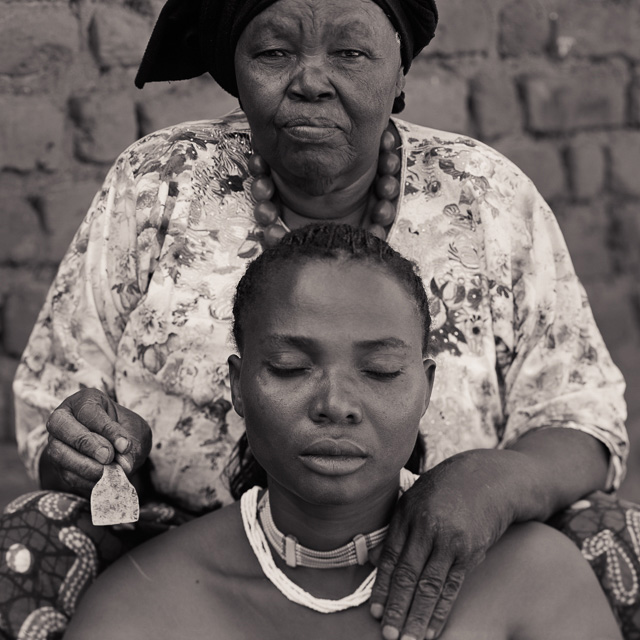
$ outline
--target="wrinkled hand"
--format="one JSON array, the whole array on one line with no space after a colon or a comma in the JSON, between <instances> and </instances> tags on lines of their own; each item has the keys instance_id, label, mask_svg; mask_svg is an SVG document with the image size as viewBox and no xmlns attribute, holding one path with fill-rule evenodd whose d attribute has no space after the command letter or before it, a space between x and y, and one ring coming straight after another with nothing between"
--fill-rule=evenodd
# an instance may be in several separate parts
<instances>
[{"instance_id":1,"label":"wrinkled hand","mask_svg":"<svg viewBox=\"0 0 640 640\"><path fill-rule=\"evenodd\" d=\"M129 476L140 468L147 458L151 449L152 435L149 425L138 415L111 400L106 394L96 389L84 389L65 399L49 418L46 426L49 433L48 443L43 454L68 488L77 493L88 495L95 484L102 476L103 466L116 460Z\"/></svg>"},{"instance_id":2,"label":"wrinkled hand","mask_svg":"<svg viewBox=\"0 0 640 640\"><path fill-rule=\"evenodd\" d=\"M500 537L515 518L514 499L509 479L515 471L509 458L505 459L503 451L475 450L459 454L445 461L423 474L399 502L388 532L384 547L377 562L378 573L371 599L371 614L382 621L382 633L385 640L419 640L437 638L441 633L467 573L481 562L487 551Z\"/></svg>"}]
</instances>

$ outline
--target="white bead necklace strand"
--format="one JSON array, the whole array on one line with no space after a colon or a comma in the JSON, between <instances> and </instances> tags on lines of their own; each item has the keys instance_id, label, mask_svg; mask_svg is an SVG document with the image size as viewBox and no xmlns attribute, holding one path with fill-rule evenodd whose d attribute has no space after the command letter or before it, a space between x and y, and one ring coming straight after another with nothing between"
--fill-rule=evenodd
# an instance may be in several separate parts
<instances>
[{"instance_id":1,"label":"white bead necklace strand","mask_svg":"<svg viewBox=\"0 0 640 640\"><path fill-rule=\"evenodd\" d=\"M276 588L290 601L321 613L334 613L359 606L364 603L370 598L377 573L377 569L373 570L353 593L337 600L318 598L307 592L293 582L276 566L267 540L258 518L258 495L260 491L260 487L254 487L242 495L241 502L241 513L243 524L248 540L265 575ZM403 468L400 475L400 494L407 490L418 477Z\"/></svg>"},{"instance_id":2,"label":"white bead necklace strand","mask_svg":"<svg viewBox=\"0 0 640 640\"><path fill-rule=\"evenodd\" d=\"M359 534L350 542L336 549L328 551L318 551L299 544L296 538L289 535L285 536L276 526L272 516L268 490L263 495L258 506L258 514L262 528L271 546L279 556L291 568L298 566L320 569L330 569L367 564L369 557L369 551L381 543L384 539L388 529L388 525L368 534Z\"/></svg>"},{"instance_id":3,"label":"white bead necklace strand","mask_svg":"<svg viewBox=\"0 0 640 640\"><path fill-rule=\"evenodd\" d=\"M333 613L359 606L368 600L371 594L377 572L375 568L353 593L338 600L318 598L309 593L294 583L276 566L267 541L257 518L257 500L260 487L254 487L242 495L241 502L241 512L246 535L260 565L265 575L276 588L290 601L321 613Z\"/></svg>"}]
</instances>

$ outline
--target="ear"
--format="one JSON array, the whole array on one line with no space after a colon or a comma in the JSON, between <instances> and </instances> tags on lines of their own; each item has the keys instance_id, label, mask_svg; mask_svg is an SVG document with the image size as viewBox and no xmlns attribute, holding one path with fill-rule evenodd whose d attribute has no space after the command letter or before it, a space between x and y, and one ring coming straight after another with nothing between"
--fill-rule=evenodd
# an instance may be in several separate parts
<instances>
[{"instance_id":1,"label":"ear","mask_svg":"<svg viewBox=\"0 0 640 640\"><path fill-rule=\"evenodd\" d=\"M404 73L404 70L401 64L398 71L398 75L396 81L395 93L395 97L398 98L402 93L405 87L406 83L406 77Z\"/></svg>"},{"instance_id":2,"label":"ear","mask_svg":"<svg viewBox=\"0 0 640 640\"><path fill-rule=\"evenodd\" d=\"M244 418L244 413L241 390L240 377L242 361L240 357L236 355L231 355L228 359L230 385L231 389L232 401L235 410L240 416Z\"/></svg>"},{"instance_id":3,"label":"ear","mask_svg":"<svg viewBox=\"0 0 640 640\"><path fill-rule=\"evenodd\" d=\"M431 393L433 388L434 380L435 376L436 364L432 359L428 358L423 358L423 366L427 382L427 386L425 392L425 396L423 409L422 413L423 417L429 405Z\"/></svg>"}]
</instances>

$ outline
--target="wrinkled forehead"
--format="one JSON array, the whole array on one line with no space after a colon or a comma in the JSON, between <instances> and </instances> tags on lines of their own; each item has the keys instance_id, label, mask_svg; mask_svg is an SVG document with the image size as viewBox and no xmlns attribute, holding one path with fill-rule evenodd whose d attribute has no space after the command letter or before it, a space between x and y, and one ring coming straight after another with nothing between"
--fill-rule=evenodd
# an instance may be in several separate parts
<instances>
[{"instance_id":1,"label":"wrinkled forehead","mask_svg":"<svg viewBox=\"0 0 640 640\"><path fill-rule=\"evenodd\" d=\"M372 0L276 0L255 13L250 23L259 22L261 26L290 29L297 27L303 21L309 24L318 24L329 23L345 27L349 26L359 30L364 33L370 33L377 26L383 24L392 27L391 21L380 7Z\"/></svg>"},{"instance_id":2,"label":"wrinkled forehead","mask_svg":"<svg viewBox=\"0 0 640 640\"><path fill-rule=\"evenodd\" d=\"M264 2L259 4L254 8L255 13L245 29L263 34L267 31L271 35L286 37L301 35L304 30L330 31L335 36L375 37L381 28L395 30L391 22L379 5L371 0L278 0L272 3Z\"/></svg>"}]
</instances>

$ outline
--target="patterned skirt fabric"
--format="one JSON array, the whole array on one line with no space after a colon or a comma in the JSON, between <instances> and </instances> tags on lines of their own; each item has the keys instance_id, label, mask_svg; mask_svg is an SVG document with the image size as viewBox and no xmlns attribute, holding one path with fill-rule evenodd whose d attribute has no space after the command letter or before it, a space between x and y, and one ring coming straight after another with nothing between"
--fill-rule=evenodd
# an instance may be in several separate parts
<instances>
[{"instance_id":1,"label":"patterned skirt fabric","mask_svg":"<svg viewBox=\"0 0 640 640\"><path fill-rule=\"evenodd\" d=\"M151 504L142 507L139 523L117 527L94 527L91 523L88 500L68 494L40 491L25 495L11 503L0 520L0 638L11 640L59 640L79 600L99 572L128 550L171 527L184 523L190 517L167 505ZM554 517L550 523L568 536L577 544L597 575L621 627L625 640L640 640L640 506L597 492Z\"/></svg>"}]
</instances>

